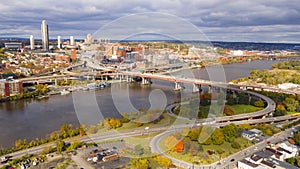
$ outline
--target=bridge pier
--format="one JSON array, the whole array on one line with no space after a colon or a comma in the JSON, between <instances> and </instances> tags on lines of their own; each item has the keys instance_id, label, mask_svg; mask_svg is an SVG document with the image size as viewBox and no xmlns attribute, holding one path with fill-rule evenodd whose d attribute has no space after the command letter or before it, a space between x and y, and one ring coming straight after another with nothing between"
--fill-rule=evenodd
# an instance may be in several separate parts
<instances>
[{"instance_id":1,"label":"bridge pier","mask_svg":"<svg viewBox=\"0 0 300 169\"><path fill-rule=\"evenodd\" d=\"M212 86L210 84L208 87L208 93L211 93L212 91L211 87L212 89Z\"/></svg>"},{"instance_id":2,"label":"bridge pier","mask_svg":"<svg viewBox=\"0 0 300 169\"><path fill-rule=\"evenodd\" d=\"M174 90L177 91L177 90L181 90L182 88L182 84L179 82L175 82Z\"/></svg>"},{"instance_id":3,"label":"bridge pier","mask_svg":"<svg viewBox=\"0 0 300 169\"><path fill-rule=\"evenodd\" d=\"M193 84L193 87L192 92L196 93L197 92L201 93L201 89L202 91L201 86L202 85L197 84Z\"/></svg>"},{"instance_id":4,"label":"bridge pier","mask_svg":"<svg viewBox=\"0 0 300 169\"><path fill-rule=\"evenodd\" d=\"M126 79L128 83L129 82L132 82L133 81L132 77L128 75Z\"/></svg>"},{"instance_id":5,"label":"bridge pier","mask_svg":"<svg viewBox=\"0 0 300 169\"><path fill-rule=\"evenodd\" d=\"M149 85L150 83L150 79L148 78L142 77L142 85Z\"/></svg>"}]
</instances>

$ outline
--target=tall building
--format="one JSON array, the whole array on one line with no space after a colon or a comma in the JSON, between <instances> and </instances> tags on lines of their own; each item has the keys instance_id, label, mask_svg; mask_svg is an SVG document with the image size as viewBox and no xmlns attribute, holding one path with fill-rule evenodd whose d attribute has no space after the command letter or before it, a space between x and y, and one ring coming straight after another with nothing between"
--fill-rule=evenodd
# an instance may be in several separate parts
<instances>
[{"instance_id":1,"label":"tall building","mask_svg":"<svg viewBox=\"0 0 300 169\"><path fill-rule=\"evenodd\" d=\"M41 29L42 43L43 49L44 51L48 51L49 49L49 38L48 25L46 20L43 20L41 25Z\"/></svg>"},{"instance_id":2,"label":"tall building","mask_svg":"<svg viewBox=\"0 0 300 169\"><path fill-rule=\"evenodd\" d=\"M91 34L87 34L87 37L85 39L85 44L90 44L94 42L94 39L93 39Z\"/></svg>"},{"instance_id":3,"label":"tall building","mask_svg":"<svg viewBox=\"0 0 300 169\"><path fill-rule=\"evenodd\" d=\"M73 36L70 36L70 46L75 46L75 41Z\"/></svg>"},{"instance_id":4,"label":"tall building","mask_svg":"<svg viewBox=\"0 0 300 169\"><path fill-rule=\"evenodd\" d=\"M32 35L30 35L30 49L33 50L35 49L35 45L34 36Z\"/></svg>"},{"instance_id":5,"label":"tall building","mask_svg":"<svg viewBox=\"0 0 300 169\"><path fill-rule=\"evenodd\" d=\"M58 36L57 39L58 43L57 41L57 47L60 49L62 49L62 40L61 36Z\"/></svg>"}]
</instances>

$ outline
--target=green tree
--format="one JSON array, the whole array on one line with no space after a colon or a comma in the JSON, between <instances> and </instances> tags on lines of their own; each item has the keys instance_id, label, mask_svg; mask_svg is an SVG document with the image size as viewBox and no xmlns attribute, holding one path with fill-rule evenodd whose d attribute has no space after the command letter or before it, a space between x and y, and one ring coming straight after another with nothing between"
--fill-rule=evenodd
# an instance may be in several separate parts
<instances>
[{"instance_id":1,"label":"green tree","mask_svg":"<svg viewBox=\"0 0 300 169\"><path fill-rule=\"evenodd\" d=\"M293 138L297 144L300 144L300 132L296 133L293 137Z\"/></svg>"},{"instance_id":2,"label":"green tree","mask_svg":"<svg viewBox=\"0 0 300 169\"><path fill-rule=\"evenodd\" d=\"M232 124L227 125L222 128L222 131L224 135L225 139L225 141L229 142L233 142L234 140L237 136L237 128L238 128L235 124L231 123Z\"/></svg>"},{"instance_id":3,"label":"green tree","mask_svg":"<svg viewBox=\"0 0 300 169\"><path fill-rule=\"evenodd\" d=\"M264 101L260 100L258 100L254 102L254 106L259 107L264 107Z\"/></svg>"},{"instance_id":4,"label":"green tree","mask_svg":"<svg viewBox=\"0 0 300 169\"><path fill-rule=\"evenodd\" d=\"M299 104L299 102L293 98L288 97L284 100L283 104L284 103L287 108L288 111L293 112L294 112Z\"/></svg>"},{"instance_id":5,"label":"green tree","mask_svg":"<svg viewBox=\"0 0 300 169\"><path fill-rule=\"evenodd\" d=\"M236 141L235 141L231 143L231 147L235 149L240 149L241 147L241 145Z\"/></svg>"},{"instance_id":6,"label":"green tree","mask_svg":"<svg viewBox=\"0 0 300 169\"><path fill-rule=\"evenodd\" d=\"M59 140L58 142L57 140L56 147L56 151L59 153L63 152L66 148L65 142L61 140Z\"/></svg>"},{"instance_id":7,"label":"green tree","mask_svg":"<svg viewBox=\"0 0 300 169\"><path fill-rule=\"evenodd\" d=\"M197 141L199 136L199 131L197 129L193 128L192 128L188 134L187 136L191 139L189 140L196 141Z\"/></svg>"}]
</instances>

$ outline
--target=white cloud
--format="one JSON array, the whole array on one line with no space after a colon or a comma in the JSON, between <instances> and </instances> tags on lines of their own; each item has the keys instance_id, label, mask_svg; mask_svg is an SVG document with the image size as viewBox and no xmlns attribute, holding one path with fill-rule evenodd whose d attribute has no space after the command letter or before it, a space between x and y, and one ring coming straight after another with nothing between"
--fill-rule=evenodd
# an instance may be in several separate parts
<instances>
[{"instance_id":1,"label":"white cloud","mask_svg":"<svg viewBox=\"0 0 300 169\"><path fill-rule=\"evenodd\" d=\"M34 36L39 36L39 32L41 20L46 19L49 24L50 36L55 38L58 34L67 37L71 34L75 36L82 37L88 33L96 31L102 26L120 17L134 13L147 12L163 12L178 16L189 21L205 31L210 39L215 40L232 40L234 35L236 41L244 41L248 40L261 41L267 40L274 41L284 41L288 39L292 41L299 41L300 9L300 3L296 0L267 0L263 1L259 0L212 0L208 1L200 0L154 0L150 1L132 0L125 1L115 0L63 0L59 1L43 0L20 1L15 0L1 2L0 11L1 27L0 37L13 36L29 37L30 34L37 34ZM139 20L138 25L147 25L147 20ZM175 23L176 30L180 29L181 25ZM283 36L284 31L289 35Z\"/></svg>"}]
</instances>

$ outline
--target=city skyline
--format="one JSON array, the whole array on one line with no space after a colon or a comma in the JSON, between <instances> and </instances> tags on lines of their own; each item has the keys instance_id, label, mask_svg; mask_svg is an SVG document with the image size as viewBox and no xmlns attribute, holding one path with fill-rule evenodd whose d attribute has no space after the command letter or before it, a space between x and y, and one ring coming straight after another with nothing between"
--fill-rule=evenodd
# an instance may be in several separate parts
<instances>
[{"instance_id":1,"label":"city skyline","mask_svg":"<svg viewBox=\"0 0 300 169\"><path fill-rule=\"evenodd\" d=\"M211 2L197 1L188 2L172 0L163 2L157 1L146 2L132 1L125 4L118 1L104 1L101 3L92 0L88 3L84 3L80 1L74 1L67 3L45 1L41 2L37 1L31 1L26 3L13 1L11 2L2 2L0 16L2 19L0 37L13 37L28 38L31 34L35 37L41 37L39 26L42 20L47 20L49 27L49 34L51 39L61 35L64 39L72 35L76 39L83 38L89 33L94 33L100 28L113 21L121 17L136 13L153 12L161 12L177 16L195 25L212 41L235 41L258 42L280 42L299 43L300 32L298 31L300 27L299 19L300 15L299 9L300 9L299 3L295 0L287 2L285 1L253 1L249 2L243 1L224 1L220 0Z\"/></svg>"}]
</instances>

